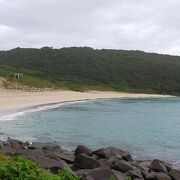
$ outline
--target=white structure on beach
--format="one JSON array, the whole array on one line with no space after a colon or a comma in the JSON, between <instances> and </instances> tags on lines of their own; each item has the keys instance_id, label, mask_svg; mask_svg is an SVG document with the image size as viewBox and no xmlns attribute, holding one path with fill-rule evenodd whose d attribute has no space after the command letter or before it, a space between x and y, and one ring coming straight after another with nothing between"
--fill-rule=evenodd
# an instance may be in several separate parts
<instances>
[{"instance_id":1,"label":"white structure on beach","mask_svg":"<svg viewBox=\"0 0 180 180\"><path fill-rule=\"evenodd\" d=\"M14 73L14 79L18 79L23 78L24 75L21 73Z\"/></svg>"}]
</instances>

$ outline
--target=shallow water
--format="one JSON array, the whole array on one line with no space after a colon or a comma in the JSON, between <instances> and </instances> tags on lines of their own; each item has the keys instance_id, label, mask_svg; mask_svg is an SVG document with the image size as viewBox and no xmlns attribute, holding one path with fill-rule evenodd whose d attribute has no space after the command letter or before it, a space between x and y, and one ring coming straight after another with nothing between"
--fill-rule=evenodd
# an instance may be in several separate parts
<instances>
[{"instance_id":1,"label":"shallow water","mask_svg":"<svg viewBox=\"0 0 180 180\"><path fill-rule=\"evenodd\" d=\"M83 144L93 148L97 148L109 146L115 146L130 151L137 159L148 159L159 158L173 163L180 166L180 98L170 98L168 99L153 99L115 100L101 100L73 103L75 104L63 104L63 106L54 106L55 109L43 108L47 110L42 111L21 113L20 116L15 117L11 116L7 117L4 121L0 121L1 131L0 130L1 138L12 137L32 141L58 141L60 145L67 149L74 149L79 144Z\"/></svg>"}]
</instances>

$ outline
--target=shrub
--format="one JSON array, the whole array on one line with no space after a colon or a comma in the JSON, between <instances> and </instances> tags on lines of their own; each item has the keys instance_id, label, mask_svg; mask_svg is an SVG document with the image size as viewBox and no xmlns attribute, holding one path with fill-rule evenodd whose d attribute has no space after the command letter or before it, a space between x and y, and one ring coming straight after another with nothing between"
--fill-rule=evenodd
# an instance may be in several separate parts
<instances>
[{"instance_id":1,"label":"shrub","mask_svg":"<svg viewBox=\"0 0 180 180\"><path fill-rule=\"evenodd\" d=\"M7 180L79 180L79 178L66 171L62 170L60 171L58 175L54 175L44 171L44 170L40 168L33 162L21 156L18 156L11 159L1 153L0 154L0 179Z\"/></svg>"}]
</instances>

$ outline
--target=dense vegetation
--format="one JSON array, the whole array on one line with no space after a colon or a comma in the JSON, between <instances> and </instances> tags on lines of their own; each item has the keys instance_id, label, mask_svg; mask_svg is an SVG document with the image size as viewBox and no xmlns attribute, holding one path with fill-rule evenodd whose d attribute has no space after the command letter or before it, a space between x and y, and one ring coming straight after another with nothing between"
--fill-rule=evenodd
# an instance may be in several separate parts
<instances>
[{"instance_id":1,"label":"dense vegetation","mask_svg":"<svg viewBox=\"0 0 180 180\"><path fill-rule=\"evenodd\" d=\"M97 50L85 47L81 48L74 47L70 48L55 49L47 47L39 49L28 49L18 48L7 51L0 51L0 75L11 76L15 72L20 72L25 74L22 83L32 86L53 87L69 88L75 90L98 89L109 89L134 92L156 93L167 94L173 94L180 95L180 57L156 54L152 53L147 53L140 51L107 50Z\"/></svg>"},{"instance_id":2,"label":"dense vegetation","mask_svg":"<svg viewBox=\"0 0 180 180\"><path fill-rule=\"evenodd\" d=\"M58 175L53 175L47 172L40 168L33 162L23 157L19 156L11 158L7 156L5 156L1 151L0 154L0 179L5 180L80 180L80 178L73 175L66 171L61 170Z\"/></svg>"}]
</instances>

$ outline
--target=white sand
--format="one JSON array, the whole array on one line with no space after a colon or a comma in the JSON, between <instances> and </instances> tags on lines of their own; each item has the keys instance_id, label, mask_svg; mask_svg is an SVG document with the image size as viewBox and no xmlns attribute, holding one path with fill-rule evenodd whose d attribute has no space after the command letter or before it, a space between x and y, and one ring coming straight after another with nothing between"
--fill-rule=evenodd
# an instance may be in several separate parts
<instances>
[{"instance_id":1,"label":"white sand","mask_svg":"<svg viewBox=\"0 0 180 180\"><path fill-rule=\"evenodd\" d=\"M0 115L3 115L12 112L18 111L25 108L32 108L30 107L41 105L53 103L60 103L66 101L72 101L83 100L90 99L88 100L104 98L102 99L113 98L160 98L169 97L171 96L166 96L154 94L134 94L126 93L108 92L92 91L88 92L84 92L64 91L54 91L48 92L50 91L44 92L28 92L17 90L10 90L4 89L0 87Z\"/></svg>"}]
</instances>

